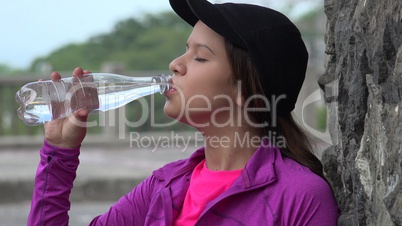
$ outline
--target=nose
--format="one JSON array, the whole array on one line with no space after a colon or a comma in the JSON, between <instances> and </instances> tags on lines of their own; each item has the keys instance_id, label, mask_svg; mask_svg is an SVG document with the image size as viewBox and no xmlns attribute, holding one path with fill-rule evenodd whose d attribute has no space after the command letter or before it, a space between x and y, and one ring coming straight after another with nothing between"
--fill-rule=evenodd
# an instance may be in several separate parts
<instances>
[{"instance_id":1,"label":"nose","mask_svg":"<svg viewBox=\"0 0 402 226\"><path fill-rule=\"evenodd\" d=\"M186 69L183 58L183 55L182 55L173 60L169 65L169 69L174 73L172 74L179 75L184 75L186 73Z\"/></svg>"}]
</instances>

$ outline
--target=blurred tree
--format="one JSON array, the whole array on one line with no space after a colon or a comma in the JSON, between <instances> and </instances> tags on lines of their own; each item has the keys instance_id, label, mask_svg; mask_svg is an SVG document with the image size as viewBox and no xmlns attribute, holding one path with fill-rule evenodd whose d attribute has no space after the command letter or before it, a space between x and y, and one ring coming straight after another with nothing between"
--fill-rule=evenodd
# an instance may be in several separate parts
<instances>
[{"instance_id":1,"label":"blurred tree","mask_svg":"<svg viewBox=\"0 0 402 226\"><path fill-rule=\"evenodd\" d=\"M78 66L95 71L99 70L102 64L109 61L118 62L122 63L126 65L127 70L165 70L172 59L176 57L184 51L186 39L191 31L191 27L186 24L174 14L169 12L156 15L148 14L141 19L131 18L118 22L110 33L94 36L84 43L76 44L68 44L54 51L45 57L38 58L31 64L31 70L33 70L42 62L47 62L51 64L54 69L59 71L70 70Z\"/></svg>"},{"instance_id":2,"label":"blurred tree","mask_svg":"<svg viewBox=\"0 0 402 226\"><path fill-rule=\"evenodd\" d=\"M2 63L0 63L0 73L3 74L8 73L12 71L13 71L12 67L9 66L9 65Z\"/></svg>"},{"instance_id":3,"label":"blurred tree","mask_svg":"<svg viewBox=\"0 0 402 226\"><path fill-rule=\"evenodd\" d=\"M20 69L16 68L13 67L5 63L0 63L0 77L20 76L25 73L24 72L24 71Z\"/></svg>"}]
</instances>

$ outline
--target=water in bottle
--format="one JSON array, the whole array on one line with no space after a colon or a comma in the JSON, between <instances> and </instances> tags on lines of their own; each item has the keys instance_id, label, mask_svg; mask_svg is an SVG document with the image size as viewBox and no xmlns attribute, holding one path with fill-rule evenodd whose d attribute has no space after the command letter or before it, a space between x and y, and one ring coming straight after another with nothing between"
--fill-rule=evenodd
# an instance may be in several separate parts
<instances>
[{"instance_id":1,"label":"water in bottle","mask_svg":"<svg viewBox=\"0 0 402 226\"><path fill-rule=\"evenodd\" d=\"M85 75L81 78L74 77L66 78L56 81L49 80L45 81L32 82L25 85L16 93L16 100L20 106L17 112L19 117L25 124L33 126L42 124L49 121L60 118L67 117L76 111L83 108L91 110L91 112L106 111L118 108L141 97L160 92L161 93L167 92L170 88L170 75L162 75L151 77L132 77L107 73L93 73Z\"/></svg>"}]
</instances>

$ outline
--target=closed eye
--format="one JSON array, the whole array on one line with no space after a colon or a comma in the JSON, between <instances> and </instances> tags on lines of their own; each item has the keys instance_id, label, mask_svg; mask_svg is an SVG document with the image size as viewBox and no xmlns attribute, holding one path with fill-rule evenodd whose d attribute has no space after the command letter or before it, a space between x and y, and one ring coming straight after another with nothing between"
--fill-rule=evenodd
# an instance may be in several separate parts
<instances>
[{"instance_id":1,"label":"closed eye","mask_svg":"<svg viewBox=\"0 0 402 226\"><path fill-rule=\"evenodd\" d=\"M205 59L196 57L194 60L198 62L205 62L208 60Z\"/></svg>"}]
</instances>

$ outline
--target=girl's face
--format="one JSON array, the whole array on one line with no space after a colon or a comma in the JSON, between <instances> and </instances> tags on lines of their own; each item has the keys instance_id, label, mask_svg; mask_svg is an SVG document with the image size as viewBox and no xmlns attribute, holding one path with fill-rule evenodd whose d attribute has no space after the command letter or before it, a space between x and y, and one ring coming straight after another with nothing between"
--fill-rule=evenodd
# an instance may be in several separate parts
<instances>
[{"instance_id":1,"label":"girl's face","mask_svg":"<svg viewBox=\"0 0 402 226\"><path fill-rule=\"evenodd\" d=\"M170 69L173 73L172 79L173 89L166 94L167 100L164 107L164 111L167 115L180 121L196 127L200 127L214 125L222 125L231 121L230 113L235 105L236 95L237 91L236 87L231 79L232 73L227 57L224 38L199 20L187 41L185 53L171 62Z\"/></svg>"}]
</instances>

